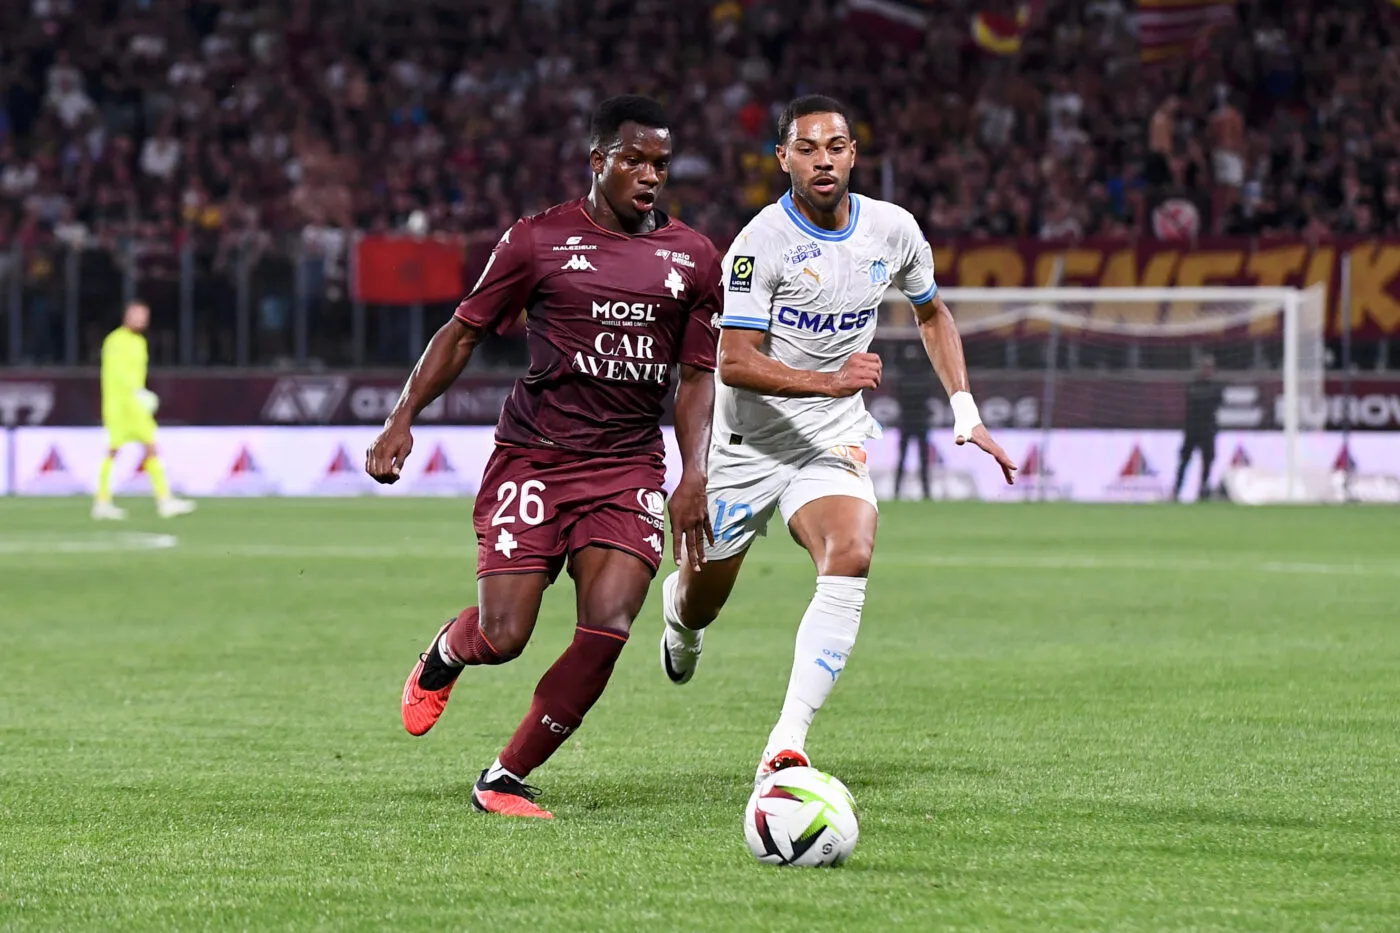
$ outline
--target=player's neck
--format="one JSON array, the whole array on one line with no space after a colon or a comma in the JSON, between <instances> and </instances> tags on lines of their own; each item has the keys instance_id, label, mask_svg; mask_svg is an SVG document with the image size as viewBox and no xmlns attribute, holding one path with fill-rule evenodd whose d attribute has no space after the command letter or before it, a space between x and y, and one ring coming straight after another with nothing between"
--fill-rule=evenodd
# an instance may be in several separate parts
<instances>
[{"instance_id":1,"label":"player's neck","mask_svg":"<svg viewBox=\"0 0 1400 933\"><path fill-rule=\"evenodd\" d=\"M656 229L656 217L654 211L648 211L632 224L625 223L617 214L601 191L594 186L585 200L585 211L593 222L603 229L626 235L635 235L649 233Z\"/></svg>"},{"instance_id":2,"label":"player's neck","mask_svg":"<svg viewBox=\"0 0 1400 933\"><path fill-rule=\"evenodd\" d=\"M798 195L794 189L791 199L798 213L814 225L822 229L836 231L844 230L848 226L851 212L851 198L848 192L833 211L827 212L819 211L804 198Z\"/></svg>"}]
</instances>

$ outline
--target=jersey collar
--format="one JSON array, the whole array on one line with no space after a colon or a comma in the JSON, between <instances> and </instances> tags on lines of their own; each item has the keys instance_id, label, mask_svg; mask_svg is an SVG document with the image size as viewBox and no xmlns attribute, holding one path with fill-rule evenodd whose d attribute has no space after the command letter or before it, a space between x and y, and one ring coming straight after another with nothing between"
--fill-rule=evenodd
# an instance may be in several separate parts
<instances>
[{"instance_id":1,"label":"jersey collar","mask_svg":"<svg viewBox=\"0 0 1400 933\"><path fill-rule=\"evenodd\" d=\"M827 230L819 227L812 223L798 211L793 202L791 190L783 195L779 202L790 220L804 233L814 238L828 242L837 242L849 239L855 231L859 220L861 199L855 193L849 193L850 211L847 225L840 230Z\"/></svg>"}]
</instances>

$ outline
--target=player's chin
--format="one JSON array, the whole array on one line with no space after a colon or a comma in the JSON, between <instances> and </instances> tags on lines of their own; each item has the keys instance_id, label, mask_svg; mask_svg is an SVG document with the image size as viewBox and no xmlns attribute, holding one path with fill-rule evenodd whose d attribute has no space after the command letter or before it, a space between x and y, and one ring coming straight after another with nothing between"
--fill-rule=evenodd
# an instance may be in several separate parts
<instances>
[{"instance_id":1,"label":"player's chin","mask_svg":"<svg viewBox=\"0 0 1400 933\"><path fill-rule=\"evenodd\" d=\"M814 184L808 187L808 201L818 210L824 212L834 211L840 204L847 190L839 184Z\"/></svg>"},{"instance_id":2,"label":"player's chin","mask_svg":"<svg viewBox=\"0 0 1400 933\"><path fill-rule=\"evenodd\" d=\"M628 204L634 214L634 219L639 219L655 208L656 196L653 192L640 192L635 194L629 199Z\"/></svg>"}]
</instances>

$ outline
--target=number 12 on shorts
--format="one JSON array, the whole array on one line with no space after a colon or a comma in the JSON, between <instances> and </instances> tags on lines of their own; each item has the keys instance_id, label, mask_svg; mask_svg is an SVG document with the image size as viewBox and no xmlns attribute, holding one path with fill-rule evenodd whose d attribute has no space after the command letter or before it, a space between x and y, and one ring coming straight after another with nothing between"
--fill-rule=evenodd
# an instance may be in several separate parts
<instances>
[{"instance_id":1,"label":"number 12 on shorts","mask_svg":"<svg viewBox=\"0 0 1400 933\"><path fill-rule=\"evenodd\" d=\"M729 541L737 537L742 531L743 524L752 517L752 509L748 504L740 503L729 504L723 499L715 501L715 517L713 521L714 532L718 540Z\"/></svg>"}]
</instances>

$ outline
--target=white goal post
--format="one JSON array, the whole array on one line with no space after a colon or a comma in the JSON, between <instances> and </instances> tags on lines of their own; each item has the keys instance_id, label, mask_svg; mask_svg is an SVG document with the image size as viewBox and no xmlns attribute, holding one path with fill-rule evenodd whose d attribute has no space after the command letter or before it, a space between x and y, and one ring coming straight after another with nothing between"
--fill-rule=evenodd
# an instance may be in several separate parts
<instances>
[{"instance_id":1,"label":"white goal post","mask_svg":"<svg viewBox=\"0 0 1400 933\"><path fill-rule=\"evenodd\" d=\"M939 292L958 322L978 399L986 397L983 385L1024 400L1016 427L1040 431L1037 458L1046 456L1061 431L1109 430L1186 434L1192 404L1183 400L1212 363L1222 395L1217 430L1258 432L1249 438L1198 482L1203 494L1229 486L1225 474L1247 469L1258 501L1330 501L1334 472L1323 448L1309 450L1304 436L1323 409L1325 292L1320 285L1310 288L1160 287L945 288ZM886 346L918 338L907 300L895 293L887 297L876 338ZM1152 476L1167 474L1153 489L1181 490L1175 447L1168 455L1158 445Z\"/></svg>"}]
</instances>

